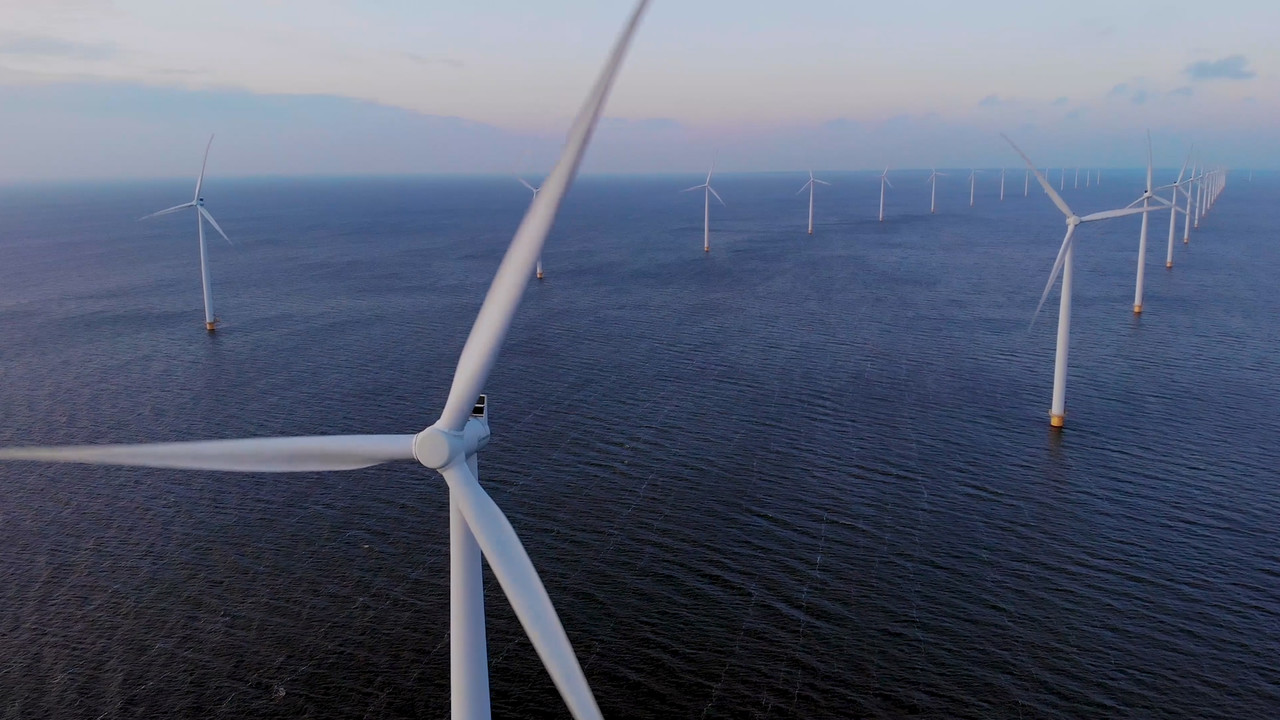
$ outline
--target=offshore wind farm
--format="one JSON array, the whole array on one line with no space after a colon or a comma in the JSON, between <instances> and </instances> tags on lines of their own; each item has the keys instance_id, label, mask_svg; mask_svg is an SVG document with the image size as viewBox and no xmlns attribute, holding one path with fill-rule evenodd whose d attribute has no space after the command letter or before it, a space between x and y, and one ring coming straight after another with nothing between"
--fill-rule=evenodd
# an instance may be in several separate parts
<instances>
[{"instance_id":1,"label":"offshore wind farm","mask_svg":"<svg viewBox=\"0 0 1280 720\"><path fill-rule=\"evenodd\" d=\"M637 2L612 50L600 48L563 148L537 184L526 174L234 177L217 164L243 152L223 131L211 167L209 138L192 201L151 215L196 209L198 244L171 223L136 220L189 182L147 179L0 184L0 538L5 542L0 709L13 716L887 717L1267 717L1280 703L1273 673L1280 609L1276 599L1277 321L1274 171L1233 172L1225 140L1134 126L1110 163L1064 151L1043 128L1012 126L988 156L801 164L788 171L746 171L724 147L706 146L696 171L577 175L646 6ZM1147 246L1169 213L1165 267ZM216 268L220 316L213 315L209 267ZM205 247L205 220L229 243ZM203 206L214 195L226 234ZM700 225L689 198L704 194Z\"/></svg>"}]
</instances>

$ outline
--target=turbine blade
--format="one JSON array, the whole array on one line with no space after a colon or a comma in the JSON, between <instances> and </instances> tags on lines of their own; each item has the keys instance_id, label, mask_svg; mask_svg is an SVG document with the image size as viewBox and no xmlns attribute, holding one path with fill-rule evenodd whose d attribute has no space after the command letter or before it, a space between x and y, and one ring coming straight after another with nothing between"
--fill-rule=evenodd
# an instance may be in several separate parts
<instances>
[{"instance_id":1,"label":"turbine blade","mask_svg":"<svg viewBox=\"0 0 1280 720\"><path fill-rule=\"evenodd\" d=\"M347 435L262 438L135 444L0 448L0 460L25 460L105 465L239 472L291 472L353 470L398 460L413 460L413 435Z\"/></svg>"},{"instance_id":2,"label":"turbine blade","mask_svg":"<svg viewBox=\"0 0 1280 720\"><path fill-rule=\"evenodd\" d=\"M1163 208L1147 206L1149 207L1137 207L1106 211L1099 212L1084 216L1079 219L1083 222L1088 222L1114 218L1143 213Z\"/></svg>"},{"instance_id":3,"label":"turbine blade","mask_svg":"<svg viewBox=\"0 0 1280 720\"><path fill-rule=\"evenodd\" d=\"M819 184L828 185L830 187L831 183L821 180L815 178L813 181Z\"/></svg>"},{"instance_id":4,"label":"turbine blade","mask_svg":"<svg viewBox=\"0 0 1280 720\"><path fill-rule=\"evenodd\" d=\"M500 265L460 355L447 402L438 423L447 431L461 431L473 408L500 350L513 318L563 198L574 178L629 45L649 0L638 0L627 24L618 38L600 74L573 123L565 146L556 165L528 209Z\"/></svg>"},{"instance_id":5,"label":"turbine blade","mask_svg":"<svg viewBox=\"0 0 1280 720\"><path fill-rule=\"evenodd\" d=\"M464 462L448 465L440 471L448 484L451 496L464 516L484 556L573 717L579 720L602 718L601 713L559 618L532 562L506 516L481 486Z\"/></svg>"},{"instance_id":6,"label":"turbine blade","mask_svg":"<svg viewBox=\"0 0 1280 720\"><path fill-rule=\"evenodd\" d=\"M193 202L199 201L200 193L202 186L203 178L207 164L208 155L214 138L212 133L207 145L200 173L195 190L195 194L193 198Z\"/></svg>"},{"instance_id":7,"label":"turbine blade","mask_svg":"<svg viewBox=\"0 0 1280 720\"><path fill-rule=\"evenodd\" d=\"M1152 181L1153 169L1151 136L1149 130L1147 130L1147 140L1148 160L1146 180L1146 185L1147 193L1152 192Z\"/></svg>"},{"instance_id":8,"label":"turbine blade","mask_svg":"<svg viewBox=\"0 0 1280 720\"><path fill-rule=\"evenodd\" d=\"M176 212L188 208L196 206L194 202L190 202L175 206L140 217L139 220L143 220L151 218Z\"/></svg>"},{"instance_id":9,"label":"turbine blade","mask_svg":"<svg viewBox=\"0 0 1280 720\"><path fill-rule=\"evenodd\" d=\"M1074 225L1068 225L1068 229L1061 247L1052 269L1050 276L1041 297L1040 301L1032 318L1033 323L1046 301L1065 263L1066 254L1071 244L1073 238L1075 227Z\"/></svg>"},{"instance_id":10,"label":"turbine blade","mask_svg":"<svg viewBox=\"0 0 1280 720\"><path fill-rule=\"evenodd\" d=\"M522 177L517 177L520 183L524 185L528 189L533 192L537 193L537 188L534 187Z\"/></svg>"},{"instance_id":11,"label":"turbine blade","mask_svg":"<svg viewBox=\"0 0 1280 720\"><path fill-rule=\"evenodd\" d=\"M723 206L727 206L722 199L715 190L711 186L707 185L707 189Z\"/></svg>"},{"instance_id":12,"label":"turbine blade","mask_svg":"<svg viewBox=\"0 0 1280 720\"><path fill-rule=\"evenodd\" d=\"M1188 164L1189 163L1194 152L1194 146L1192 146L1188 154L1180 171L1178 179L1175 185L1180 185L1181 183Z\"/></svg>"},{"instance_id":13,"label":"turbine blade","mask_svg":"<svg viewBox=\"0 0 1280 720\"><path fill-rule=\"evenodd\" d=\"M887 184L889 188L894 188L891 181L886 176L884 179L885 183Z\"/></svg>"},{"instance_id":14,"label":"turbine blade","mask_svg":"<svg viewBox=\"0 0 1280 720\"><path fill-rule=\"evenodd\" d=\"M234 246L234 245L216 222L210 213L202 206L197 206L198 211L228 243L230 245Z\"/></svg>"},{"instance_id":15,"label":"turbine blade","mask_svg":"<svg viewBox=\"0 0 1280 720\"><path fill-rule=\"evenodd\" d=\"M690 187L678 192L687 192L703 188L708 186L704 185L699 185Z\"/></svg>"},{"instance_id":16,"label":"turbine blade","mask_svg":"<svg viewBox=\"0 0 1280 720\"><path fill-rule=\"evenodd\" d=\"M798 195L802 193L813 185L814 180L812 179L806 183L796 194Z\"/></svg>"},{"instance_id":17,"label":"turbine blade","mask_svg":"<svg viewBox=\"0 0 1280 720\"><path fill-rule=\"evenodd\" d=\"M1000 137L1004 138L1023 159L1029 168L1035 175L1039 183L1059 210L1068 218L1074 216L1074 212L1069 207L1044 176L1023 151L1006 135L1002 133Z\"/></svg>"}]
</instances>

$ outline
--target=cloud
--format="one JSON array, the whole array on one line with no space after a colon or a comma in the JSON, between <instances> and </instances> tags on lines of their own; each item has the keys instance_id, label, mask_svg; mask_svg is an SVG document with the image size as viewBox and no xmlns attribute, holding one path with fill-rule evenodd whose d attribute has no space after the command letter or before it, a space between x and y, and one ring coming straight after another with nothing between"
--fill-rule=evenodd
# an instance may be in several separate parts
<instances>
[{"instance_id":1,"label":"cloud","mask_svg":"<svg viewBox=\"0 0 1280 720\"><path fill-rule=\"evenodd\" d=\"M1130 93L1130 86L1126 83L1119 83L1112 88L1107 94L1107 98L1114 98L1126 96Z\"/></svg>"},{"instance_id":2,"label":"cloud","mask_svg":"<svg viewBox=\"0 0 1280 720\"><path fill-rule=\"evenodd\" d=\"M1244 55L1233 55L1218 60L1210 61L1198 61L1187 66L1184 71L1192 80L1199 81L1219 79L1249 79L1255 77L1256 73L1246 67L1248 61Z\"/></svg>"},{"instance_id":3,"label":"cloud","mask_svg":"<svg viewBox=\"0 0 1280 720\"><path fill-rule=\"evenodd\" d=\"M442 56L432 56L430 57L410 52L401 52L401 56L417 64L429 66L440 65L460 69L465 66L463 62L453 58Z\"/></svg>"},{"instance_id":4,"label":"cloud","mask_svg":"<svg viewBox=\"0 0 1280 720\"><path fill-rule=\"evenodd\" d=\"M82 60L103 60L119 55L118 49L112 44L90 44L67 41L49 37L33 36L11 36L0 40L0 55L35 57L55 57Z\"/></svg>"},{"instance_id":5,"label":"cloud","mask_svg":"<svg viewBox=\"0 0 1280 720\"><path fill-rule=\"evenodd\" d=\"M992 94L981 99L978 103L978 107L994 107L1000 105L1002 102L998 95Z\"/></svg>"},{"instance_id":6,"label":"cloud","mask_svg":"<svg viewBox=\"0 0 1280 720\"><path fill-rule=\"evenodd\" d=\"M1062 96L1055 99L1052 103L1053 106L1064 106L1069 103L1069 99L1065 96Z\"/></svg>"},{"instance_id":7,"label":"cloud","mask_svg":"<svg viewBox=\"0 0 1280 720\"><path fill-rule=\"evenodd\" d=\"M1169 91L1168 95L1189 96L1193 95L1194 91L1190 86L1183 86L1170 91Z\"/></svg>"},{"instance_id":8,"label":"cloud","mask_svg":"<svg viewBox=\"0 0 1280 720\"><path fill-rule=\"evenodd\" d=\"M1148 92L1140 89L1133 92L1130 98L1132 103L1139 105L1145 104L1148 98Z\"/></svg>"}]
</instances>

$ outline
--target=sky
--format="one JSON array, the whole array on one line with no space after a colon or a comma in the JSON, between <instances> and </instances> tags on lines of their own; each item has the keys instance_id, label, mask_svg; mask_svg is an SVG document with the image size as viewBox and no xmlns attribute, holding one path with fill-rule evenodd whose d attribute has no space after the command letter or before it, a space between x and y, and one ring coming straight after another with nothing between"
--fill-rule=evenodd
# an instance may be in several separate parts
<instances>
[{"instance_id":1,"label":"sky","mask_svg":"<svg viewBox=\"0 0 1280 720\"><path fill-rule=\"evenodd\" d=\"M1243 169L1280 169L1280 46L1280 2L1255 0L1143 3L1088 0L1051 4L999 0L971 3L900 0L890 3L654 0L614 91L584 172L697 172L711 162L726 171L1014 166L1017 160L998 135L1007 131L1043 166L1138 167L1144 161L1144 130L1152 132L1156 165L1177 168L1194 144L1205 161ZM230 0L200 4L145 0L0 0L0 182L189 176L210 133L218 133L209 172L231 176L547 172L576 110L631 7L631 0Z\"/></svg>"}]
</instances>

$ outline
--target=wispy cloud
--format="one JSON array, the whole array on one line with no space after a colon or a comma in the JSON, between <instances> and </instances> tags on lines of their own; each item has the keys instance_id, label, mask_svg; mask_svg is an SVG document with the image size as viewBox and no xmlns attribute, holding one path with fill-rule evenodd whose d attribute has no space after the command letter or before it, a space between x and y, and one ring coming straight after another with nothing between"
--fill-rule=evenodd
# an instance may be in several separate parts
<instances>
[{"instance_id":1,"label":"wispy cloud","mask_svg":"<svg viewBox=\"0 0 1280 720\"><path fill-rule=\"evenodd\" d=\"M995 107L1001 104L1002 102L998 95L992 94L981 99L978 103L978 107Z\"/></svg>"},{"instance_id":2,"label":"wispy cloud","mask_svg":"<svg viewBox=\"0 0 1280 720\"><path fill-rule=\"evenodd\" d=\"M1119 83L1109 90L1107 94L1107 98L1115 98L1127 96L1130 92L1130 86L1126 83Z\"/></svg>"},{"instance_id":3,"label":"wispy cloud","mask_svg":"<svg viewBox=\"0 0 1280 720\"><path fill-rule=\"evenodd\" d=\"M1184 96L1190 96L1194 94L1193 88L1189 86L1183 86L1170 91L1169 90L1169 95Z\"/></svg>"},{"instance_id":4,"label":"wispy cloud","mask_svg":"<svg viewBox=\"0 0 1280 720\"><path fill-rule=\"evenodd\" d=\"M116 57L119 53L117 48L110 44L88 44L41 36L10 36L0 38L0 55L35 57L54 57L81 60L102 60Z\"/></svg>"},{"instance_id":5,"label":"wispy cloud","mask_svg":"<svg viewBox=\"0 0 1280 720\"><path fill-rule=\"evenodd\" d=\"M424 65L440 65L460 69L465 66L463 62L454 58L442 56L426 56L410 52L404 52L400 54L407 59L417 64Z\"/></svg>"},{"instance_id":6,"label":"wispy cloud","mask_svg":"<svg viewBox=\"0 0 1280 720\"><path fill-rule=\"evenodd\" d=\"M1055 99L1052 103L1053 106L1064 106L1069 103L1069 99L1065 96L1062 96Z\"/></svg>"},{"instance_id":7,"label":"wispy cloud","mask_svg":"<svg viewBox=\"0 0 1280 720\"><path fill-rule=\"evenodd\" d=\"M1244 55L1233 55L1212 61L1198 61L1187 66L1184 72L1193 80L1199 81L1219 79L1249 79L1256 76L1255 72L1247 68L1248 60Z\"/></svg>"}]
</instances>

